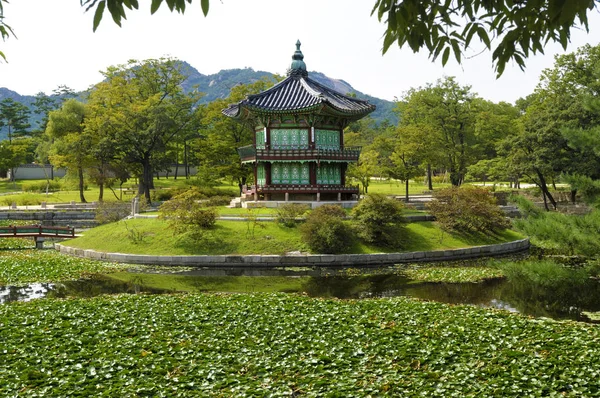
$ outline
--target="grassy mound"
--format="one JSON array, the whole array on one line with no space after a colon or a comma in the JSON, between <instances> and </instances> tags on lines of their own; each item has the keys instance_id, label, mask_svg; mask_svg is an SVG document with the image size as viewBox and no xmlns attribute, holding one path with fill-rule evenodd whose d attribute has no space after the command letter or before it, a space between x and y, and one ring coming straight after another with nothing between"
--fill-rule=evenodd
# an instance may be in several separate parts
<instances>
[{"instance_id":1,"label":"grassy mound","mask_svg":"<svg viewBox=\"0 0 600 398\"><path fill-rule=\"evenodd\" d=\"M198 242L182 239L174 235L163 220L153 219L135 219L105 225L86 231L82 237L64 243L68 246L90 249L107 252L159 255L197 255L210 254L214 255L233 254L243 255L248 254L282 254L293 251L308 252L301 239L299 229L283 227L273 222L264 222L254 229L254 234L250 230L250 222L219 221L214 229L207 232L202 240ZM349 252L355 254L385 252L439 250L499 243L519 239L523 236L513 231L507 230L497 235L473 234L469 235L453 234L441 231L434 222L419 222L408 224L402 228L404 238L400 247L382 247L356 241Z\"/></svg>"}]
</instances>

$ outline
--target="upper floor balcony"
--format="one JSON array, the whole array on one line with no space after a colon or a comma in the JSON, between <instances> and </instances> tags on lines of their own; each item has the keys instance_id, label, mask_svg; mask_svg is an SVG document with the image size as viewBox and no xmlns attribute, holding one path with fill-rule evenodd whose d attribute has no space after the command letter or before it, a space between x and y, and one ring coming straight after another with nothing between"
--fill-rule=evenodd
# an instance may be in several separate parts
<instances>
[{"instance_id":1,"label":"upper floor balcony","mask_svg":"<svg viewBox=\"0 0 600 398\"><path fill-rule=\"evenodd\" d=\"M307 146L291 145L279 145L269 148L270 147L257 148L253 145L249 145L237 149L243 163L261 161L286 161L311 160L315 161L324 160L335 160L349 162L357 162L362 148L357 146L335 148L331 147L317 148L311 148Z\"/></svg>"}]
</instances>

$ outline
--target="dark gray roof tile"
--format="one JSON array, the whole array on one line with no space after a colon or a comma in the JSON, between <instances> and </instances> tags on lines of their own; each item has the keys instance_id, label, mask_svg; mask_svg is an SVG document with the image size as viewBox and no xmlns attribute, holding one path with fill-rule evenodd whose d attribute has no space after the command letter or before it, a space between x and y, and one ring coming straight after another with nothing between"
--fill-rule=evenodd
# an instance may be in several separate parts
<instances>
[{"instance_id":1,"label":"dark gray roof tile","mask_svg":"<svg viewBox=\"0 0 600 398\"><path fill-rule=\"evenodd\" d=\"M232 117L238 117L242 108L246 108L254 112L263 113L297 112L308 111L320 104L327 106L342 114L362 117L375 110L375 106L367 101L349 97L320 84L306 76L301 74L292 74L285 79L264 92L250 96L236 104L231 105L222 111L226 115Z\"/></svg>"}]
</instances>

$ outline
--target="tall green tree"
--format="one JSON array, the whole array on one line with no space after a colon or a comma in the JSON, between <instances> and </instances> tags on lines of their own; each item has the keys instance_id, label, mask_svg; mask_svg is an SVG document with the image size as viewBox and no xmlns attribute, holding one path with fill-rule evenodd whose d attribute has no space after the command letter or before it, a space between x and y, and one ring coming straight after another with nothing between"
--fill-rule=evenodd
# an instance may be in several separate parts
<instances>
[{"instance_id":1,"label":"tall green tree","mask_svg":"<svg viewBox=\"0 0 600 398\"><path fill-rule=\"evenodd\" d=\"M85 133L85 126L87 114L87 110L85 105L77 100L71 99L64 103L61 109L50 112L46 133L52 138L53 142L50 152L50 159L53 164L59 167L65 167L70 170L76 170L78 178L78 186L81 203L87 202L84 195L85 184L84 179L84 169L92 162L91 153L91 141L89 135Z\"/></svg>"},{"instance_id":2,"label":"tall green tree","mask_svg":"<svg viewBox=\"0 0 600 398\"><path fill-rule=\"evenodd\" d=\"M251 173L249 166L241 164L237 148L252 144L253 126L245 124L223 115L222 110L231 104L241 101L249 95L261 92L272 86L274 82L270 80L259 80L251 84L234 86L227 98L215 100L208 104L203 115L199 133L202 138L195 141L194 148L197 154L201 170L211 173L213 178L228 178L237 183L241 193L241 191Z\"/></svg>"},{"instance_id":3,"label":"tall green tree","mask_svg":"<svg viewBox=\"0 0 600 398\"><path fill-rule=\"evenodd\" d=\"M168 145L194 121L195 113L194 109L200 96L196 91L184 95L181 84L188 78L182 71L182 65L178 60L164 58L141 61L130 61L128 64L110 67L103 73L105 80L94 87L90 93L89 102L94 134L105 135L116 151L116 157L131 165L131 169L139 178L139 194L143 196L147 202L151 202L150 191L154 185L154 176L153 172L162 153L166 152Z\"/></svg>"},{"instance_id":4,"label":"tall green tree","mask_svg":"<svg viewBox=\"0 0 600 398\"><path fill-rule=\"evenodd\" d=\"M430 84L423 88L410 90L405 97L398 105L398 110L402 116L401 125L406 126L413 126L423 134L419 139L429 141L427 158L437 166L442 167L449 171L451 183L456 187L463 182L468 167L474 160L475 129L476 113L474 102L475 97L468 86L461 87L451 76L442 80L438 80L434 86Z\"/></svg>"},{"instance_id":5,"label":"tall green tree","mask_svg":"<svg viewBox=\"0 0 600 398\"><path fill-rule=\"evenodd\" d=\"M12 142L12 139L16 137L22 137L29 134L28 129L30 128L29 119L30 112L28 107L21 103L16 101L11 98L6 98L0 102L0 129L4 128L6 129L9 142Z\"/></svg>"},{"instance_id":6,"label":"tall green tree","mask_svg":"<svg viewBox=\"0 0 600 398\"><path fill-rule=\"evenodd\" d=\"M423 167L422 167L428 143L426 140L422 140L422 135L419 127L412 125L406 126L399 126L397 132L397 137L396 146L390 158L395 168L394 172L397 177L405 182L405 200L409 202L409 181L417 176L422 175Z\"/></svg>"},{"instance_id":7,"label":"tall green tree","mask_svg":"<svg viewBox=\"0 0 600 398\"><path fill-rule=\"evenodd\" d=\"M572 53L557 57L553 67L543 71L540 81L534 93L526 99L518 102L526 109L522 119L522 129L520 134L503 142L503 155L511 158L512 164L517 166L523 175L540 187L547 208L549 202L555 209L557 203L547 186L561 174L581 175L593 178L599 178L600 158L594 154L592 143L584 137L595 137L594 128L600 124L600 113L595 112L590 100L596 97L600 91L600 86L597 71L600 66L600 46L594 47L587 45Z\"/></svg>"}]
</instances>

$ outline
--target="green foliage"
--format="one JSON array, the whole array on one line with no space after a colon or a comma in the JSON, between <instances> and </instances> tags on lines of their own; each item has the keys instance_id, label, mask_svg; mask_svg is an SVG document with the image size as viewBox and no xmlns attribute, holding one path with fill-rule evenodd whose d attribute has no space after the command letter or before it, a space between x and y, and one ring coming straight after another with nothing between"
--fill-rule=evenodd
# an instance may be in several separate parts
<instances>
[{"instance_id":1,"label":"green foliage","mask_svg":"<svg viewBox=\"0 0 600 398\"><path fill-rule=\"evenodd\" d=\"M152 202L156 202L157 201L161 202L169 200L177 193L177 191L173 189L164 189L156 190L156 189L151 191L151 198Z\"/></svg>"},{"instance_id":2,"label":"green foliage","mask_svg":"<svg viewBox=\"0 0 600 398\"><path fill-rule=\"evenodd\" d=\"M402 215L403 205L399 202L395 200L379 194L372 194L367 196L362 200L358 204L351 212L356 233L361 238L367 242L385 246L391 246L399 243L399 226L404 220Z\"/></svg>"},{"instance_id":3,"label":"green foliage","mask_svg":"<svg viewBox=\"0 0 600 398\"><path fill-rule=\"evenodd\" d=\"M325 253L332 254L345 252L352 246L353 236L350 226L343 222L346 215L345 211L339 206L335 205L323 205L311 211L306 218L306 220L301 227L301 231L303 240L314 253Z\"/></svg>"},{"instance_id":4,"label":"green foliage","mask_svg":"<svg viewBox=\"0 0 600 398\"><path fill-rule=\"evenodd\" d=\"M507 228L510 224L503 212L499 209L493 196L488 190L473 186L464 186L459 188L455 187L443 189L434 193L434 199L427 206L432 215L436 216L436 220L445 230L452 230L462 232L470 232L474 231L483 232L496 232Z\"/></svg>"},{"instance_id":5,"label":"green foliage","mask_svg":"<svg viewBox=\"0 0 600 398\"><path fill-rule=\"evenodd\" d=\"M534 208L532 204L527 204L526 200L521 200L518 205L525 218L514 220L514 227L532 238L533 243L543 248L552 250L562 254L574 254L597 257L600 252L600 210L594 210L586 215L571 215L554 212L544 212Z\"/></svg>"},{"instance_id":6,"label":"green foliage","mask_svg":"<svg viewBox=\"0 0 600 398\"><path fill-rule=\"evenodd\" d=\"M577 175L563 175L560 179L569 184L572 190L576 190L577 192L582 198L586 203L591 204L598 206L598 201L600 197L600 180L595 180L587 176Z\"/></svg>"},{"instance_id":7,"label":"green foliage","mask_svg":"<svg viewBox=\"0 0 600 398\"><path fill-rule=\"evenodd\" d=\"M398 103L397 111L402 115L402 125L398 132L406 137L401 138L397 154L403 155L408 166L415 160L422 160L435 166L445 168L449 173L450 181L455 187L463 183L467 167L473 159L477 142L475 131L477 116L476 96L472 93L469 86L460 86L453 77L447 77L427 86L409 90L402 101ZM400 160L396 156L396 164Z\"/></svg>"},{"instance_id":8,"label":"green foliage","mask_svg":"<svg viewBox=\"0 0 600 398\"><path fill-rule=\"evenodd\" d=\"M60 191L62 187L61 181L53 180L51 181L41 181L29 182L23 183L21 187L22 191L27 192L34 192L41 193L46 192L47 189L49 192Z\"/></svg>"},{"instance_id":9,"label":"green foliage","mask_svg":"<svg viewBox=\"0 0 600 398\"><path fill-rule=\"evenodd\" d=\"M3 329L0 396L69 396L75 391L84 396L137 396L168 395L186 397L209 396L291 396L300 394L308 397L391 396L534 396L553 395L594 396L598 394L597 365L600 361L600 335L597 325L534 319L470 306L451 306L402 298L379 300L340 300L314 299L293 295L129 295L67 300L41 300L0 306Z\"/></svg>"},{"instance_id":10,"label":"green foliage","mask_svg":"<svg viewBox=\"0 0 600 398\"><path fill-rule=\"evenodd\" d=\"M131 203L125 202L115 201L117 202L102 202L97 205L95 212L95 220L99 222L100 224L104 224L118 221L130 215L131 211Z\"/></svg>"},{"instance_id":11,"label":"green foliage","mask_svg":"<svg viewBox=\"0 0 600 398\"><path fill-rule=\"evenodd\" d=\"M196 105L201 96L197 91L183 92L182 83L187 79L183 64L173 59L163 58L141 61L130 60L126 65L110 66L103 74L105 79L96 85L90 93L88 107L92 116L86 124L86 131L98 142L93 146L99 150L94 157L109 163L120 161L139 178L141 191L146 201L151 202L150 190L154 185L153 172L162 168L168 160L165 154L171 146L186 140L193 132L197 133L198 123L204 108Z\"/></svg>"},{"instance_id":12,"label":"green foliage","mask_svg":"<svg viewBox=\"0 0 600 398\"><path fill-rule=\"evenodd\" d=\"M457 63L461 63L463 53L468 49L475 36L488 50L492 51L492 39L500 37L492 53L492 59L498 76L502 75L507 63L515 62L521 69L525 69L525 60L530 54L543 53L545 44L549 41L559 42L565 50L570 40L571 29L580 24L588 31L587 14L596 7L595 1L569 2L554 0L524 3L508 1L489 2L482 0L464 1L456 3L436 0L377 0L372 12L377 15L379 20L387 23L383 46L384 54L395 42L401 47L408 45L415 53L425 47L433 61L441 55L444 66L453 52Z\"/></svg>"},{"instance_id":13,"label":"green foliage","mask_svg":"<svg viewBox=\"0 0 600 398\"><path fill-rule=\"evenodd\" d=\"M171 228L178 234L189 232L195 232L199 229L209 229L214 227L218 213L214 208L206 208L199 202L200 192L196 189L190 189L179 194L168 201L162 204L159 210L160 214L160 218L167 220Z\"/></svg>"},{"instance_id":14,"label":"green foliage","mask_svg":"<svg viewBox=\"0 0 600 398\"><path fill-rule=\"evenodd\" d=\"M282 205L277 208L276 221L281 224L285 226L290 228L296 226L298 219L303 216L308 209L306 205L295 203L287 203Z\"/></svg>"},{"instance_id":15,"label":"green foliage","mask_svg":"<svg viewBox=\"0 0 600 398\"><path fill-rule=\"evenodd\" d=\"M90 275L94 273L111 272L119 268L125 267L109 263L76 258L69 256L63 255L53 250L0 250L0 285L16 285L33 282L56 282L79 279ZM18 239L0 239L0 241L18 241ZM12 242L10 246L15 249L16 242ZM28 246L33 246L30 240Z\"/></svg>"},{"instance_id":16,"label":"green foliage","mask_svg":"<svg viewBox=\"0 0 600 398\"><path fill-rule=\"evenodd\" d=\"M204 203L205 206L212 207L225 206L230 204L232 198L230 196L216 195L217 196L212 196L207 199Z\"/></svg>"}]
</instances>

